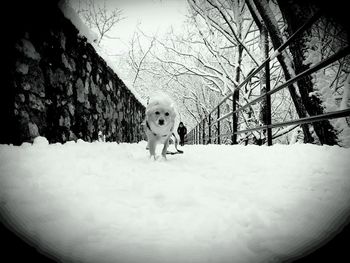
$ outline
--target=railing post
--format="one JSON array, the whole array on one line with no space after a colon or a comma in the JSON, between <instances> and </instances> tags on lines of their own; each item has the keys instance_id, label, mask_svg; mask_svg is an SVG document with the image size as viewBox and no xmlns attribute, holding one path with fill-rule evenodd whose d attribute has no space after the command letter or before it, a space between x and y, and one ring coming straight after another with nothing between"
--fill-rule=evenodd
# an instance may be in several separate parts
<instances>
[{"instance_id":1,"label":"railing post","mask_svg":"<svg viewBox=\"0 0 350 263\"><path fill-rule=\"evenodd\" d=\"M204 144L204 118L201 123L201 144Z\"/></svg>"},{"instance_id":2,"label":"railing post","mask_svg":"<svg viewBox=\"0 0 350 263\"><path fill-rule=\"evenodd\" d=\"M205 117L203 120L203 136L202 134L203 138L202 143L204 146L206 144L205 141Z\"/></svg>"},{"instance_id":3,"label":"railing post","mask_svg":"<svg viewBox=\"0 0 350 263\"><path fill-rule=\"evenodd\" d=\"M192 134L193 138L193 144L194 144L198 143L196 141L196 127L194 127L193 132L193 136Z\"/></svg>"},{"instance_id":4,"label":"railing post","mask_svg":"<svg viewBox=\"0 0 350 263\"><path fill-rule=\"evenodd\" d=\"M197 123L196 130L196 144L199 144L199 134L198 129L199 131L199 126Z\"/></svg>"},{"instance_id":5,"label":"railing post","mask_svg":"<svg viewBox=\"0 0 350 263\"><path fill-rule=\"evenodd\" d=\"M200 121L199 123L198 126L199 124L198 135L199 143L200 145L202 141L201 134L202 136L201 132L202 126Z\"/></svg>"},{"instance_id":6,"label":"railing post","mask_svg":"<svg viewBox=\"0 0 350 263\"><path fill-rule=\"evenodd\" d=\"M197 143L195 144L199 144L199 122L197 125L196 133Z\"/></svg>"},{"instance_id":7,"label":"railing post","mask_svg":"<svg viewBox=\"0 0 350 263\"><path fill-rule=\"evenodd\" d=\"M217 144L220 144L221 143L220 138L220 121L218 121L217 124ZM220 106L218 106L217 115L217 119L221 118L220 117Z\"/></svg>"},{"instance_id":8,"label":"railing post","mask_svg":"<svg viewBox=\"0 0 350 263\"><path fill-rule=\"evenodd\" d=\"M208 137L208 143L211 144L211 114L209 114L208 118L209 116L208 123L208 135L209 139Z\"/></svg>"},{"instance_id":9,"label":"railing post","mask_svg":"<svg viewBox=\"0 0 350 263\"><path fill-rule=\"evenodd\" d=\"M270 125L271 123L271 97L268 93L266 96L266 125ZM267 94L270 90L270 65L269 61L268 61L265 66L266 84L266 92ZM269 146L273 145L272 144L272 130L271 128L267 128L266 130L267 144Z\"/></svg>"},{"instance_id":10,"label":"railing post","mask_svg":"<svg viewBox=\"0 0 350 263\"><path fill-rule=\"evenodd\" d=\"M195 142L194 133L195 127L194 127L191 132L193 133L191 135L192 139L192 143L194 146Z\"/></svg>"},{"instance_id":11,"label":"railing post","mask_svg":"<svg viewBox=\"0 0 350 263\"><path fill-rule=\"evenodd\" d=\"M197 144L196 139L196 134L197 126L195 126L193 130L193 144Z\"/></svg>"},{"instance_id":12,"label":"railing post","mask_svg":"<svg viewBox=\"0 0 350 263\"><path fill-rule=\"evenodd\" d=\"M201 144L201 122L199 122L198 127L198 144Z\"/></svg>"},{"instance_id":13,"label":"railing post","mask_svg":"<svg viewBox=\"0 0 350 263\"><path fill-rule=\"evenodd\" d=\"M232 115L232 127L233 131L232 138L231 137L232 141L231 145L232 144L237 144L237 135L236 133L238 129L238 113L236 113ZM237 90L235 90L232 96L232 107L233 107L232 111L235 111L237 108Z\"/></svg>"}]
</instances>

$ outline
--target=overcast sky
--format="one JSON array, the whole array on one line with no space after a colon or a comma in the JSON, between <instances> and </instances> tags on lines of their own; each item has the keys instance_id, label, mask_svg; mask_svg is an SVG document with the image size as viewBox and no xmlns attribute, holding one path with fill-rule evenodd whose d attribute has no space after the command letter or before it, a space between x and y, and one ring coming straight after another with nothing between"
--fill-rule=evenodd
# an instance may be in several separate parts
<instances>
[{"instance_id":1,"label":"overcast sky","mask_svg":"<svg viewBox=\"0 0 350 263\"><path fill-rule=\"evenodd\" d=\"M112 37L117 37L121 40L111 39L103 43L108 52L112 52L117 54L127 50L127 45L130 40L138 24L142 31L150 35L156 33L161 34L171 26L178 29L185 20L188 7L187 0L106 0L107 6L112 9L115 8L123 9L123 15L125 19L121 21L114 27L113 31L108 34ZM103 0L95 2L103 2ZM78 2L78 0L71 0L74 1Z\"/></svg>"}]
</instances>

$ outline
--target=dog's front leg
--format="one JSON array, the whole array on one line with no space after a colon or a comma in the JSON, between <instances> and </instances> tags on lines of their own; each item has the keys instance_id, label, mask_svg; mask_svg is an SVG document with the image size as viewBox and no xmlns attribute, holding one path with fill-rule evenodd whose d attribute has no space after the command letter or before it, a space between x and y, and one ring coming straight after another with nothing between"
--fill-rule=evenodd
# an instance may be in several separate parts
<instances>
[{"instance_id":1,"label":"dog's front leg","mask_svg":"<svg viewBox=\"0 0 350 263\"><path fill-rule=\"evenodd\" d=\"M156 147L156 142L154 141L150 141L148 144L148 146L150 154L150 158L154 157L152 158L156 159L155 153Z\"/></svg>"},{"instance_id":2,"label":"dog's front leg","mask_svg":"<svg viewBox=\"0 0 350 263\"><path fill-rule=\"evenodd\" d=\"M166 158L166 155L169 144L169 137L164 143L164 148L163 146L162 154L163 158L167 159Z\"/></svg>"}]
</instances>

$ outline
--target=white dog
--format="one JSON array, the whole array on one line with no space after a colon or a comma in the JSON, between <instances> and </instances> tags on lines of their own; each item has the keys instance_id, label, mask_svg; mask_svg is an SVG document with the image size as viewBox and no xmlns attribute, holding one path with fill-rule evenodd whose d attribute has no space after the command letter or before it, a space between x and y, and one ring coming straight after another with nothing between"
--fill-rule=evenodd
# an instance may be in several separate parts
<instances>
[{"instance_id":1,"label":"white dog","mask_svg":"<svg viewBox=\"0 0 350 263\"><path fill-rule=\"evenodd\" d=\"M148 143L147 148L150 153L150 157L154 157L156 159L155 153L157 144L164 144L162 152L162 156L166 159L166 155L169 144L169 140L174 131L176 112L175 114L174 104L170 98L164 94L157 94L150 99L146 108L145 127Z\"/></svg>"}]
</instances>

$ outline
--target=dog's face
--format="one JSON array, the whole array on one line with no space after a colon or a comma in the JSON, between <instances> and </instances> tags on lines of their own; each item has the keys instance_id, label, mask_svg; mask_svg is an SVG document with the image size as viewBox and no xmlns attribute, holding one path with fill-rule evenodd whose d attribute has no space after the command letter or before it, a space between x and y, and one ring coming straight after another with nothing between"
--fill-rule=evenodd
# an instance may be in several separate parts
<instances>
[{"instance_id":1,"label":"dog's face","mask_svg":"<svg viewBox=\"0 0 350 263\"><path fill-rule=\"evenodd\" d=\"M167 127L174 124L175 116L175 112L173 106L163 102L157 101L155 101L150 103L147 107L146 111L146 115L147 121L159 128Z\"/></svg>"},{"instance_id":2,"label":"dog's face","mask_svg":"<svg viewBox=\"0 0 350 263\"><path fill-rule=\"evenodd\" d=\"M155 103L150 104L147 106L146 117L147 117L147 121L152 123L156 126L160 128L169 126L170 123L172 125L175 119L175 113L173 107L170 106L172 105L163 105L165 104L159 102L155 102Z\"/></svg>"}]
</instances>

